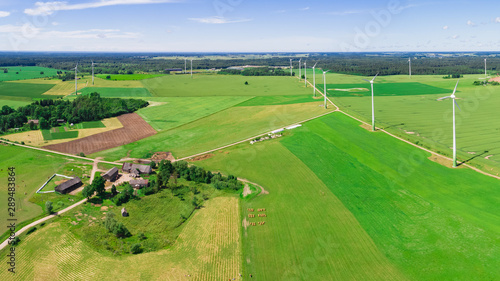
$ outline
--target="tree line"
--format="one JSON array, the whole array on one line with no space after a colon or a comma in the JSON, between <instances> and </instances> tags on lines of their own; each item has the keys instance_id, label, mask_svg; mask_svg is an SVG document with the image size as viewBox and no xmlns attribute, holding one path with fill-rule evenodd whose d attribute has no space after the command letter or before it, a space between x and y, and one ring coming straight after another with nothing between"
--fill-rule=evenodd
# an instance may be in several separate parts
<instances>
[{"instance_id":1,"label":"tree line","mask_svg":"<svg viewBox=\"0 0 500 281\"><path fill-rule=\"evenodd\" d=\"M39 128L44 129L48 129L52 127L58 126L58 119L64 120L64 122L77 123L87 121L96 121L125 114L134 112L141 108L148 106L149 102L139 99L103 98L95 92L88 95L81 95L72 101L60 99L36 101L28 105L20 107L16 110L8 106L3 106L0 112L0 133L3 133L12 128L20 128L26 125L30 129L37 129L35 123L26 124L29 119L35 119L39 120Z\"/></svg>"}]
</instances>

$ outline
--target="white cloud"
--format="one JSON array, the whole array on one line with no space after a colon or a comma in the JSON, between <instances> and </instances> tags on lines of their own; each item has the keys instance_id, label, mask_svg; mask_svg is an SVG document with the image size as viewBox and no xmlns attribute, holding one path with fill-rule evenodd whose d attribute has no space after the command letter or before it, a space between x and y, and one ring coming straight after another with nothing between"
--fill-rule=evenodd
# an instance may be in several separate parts
<instances>
[{"instance_id":1,"label":"white cloud","mask_svg":"<svg viewBox=\"0 0 500 281\"><path fill-rule=\"evenodd\" d=\"M70 10L78 10L92 8L96 8L108 6L123 5L150 4L167 3L178 2L183 0L101 0L99 1L91 2L75 4L69 4L65 1L43 2L36 2L34 8L29 9L25 9L24 12L29 15L50 15L57 11Z\"/></svg>"},{"instance_id":2,"label":"white cloud","mask_svg":"<svg viewBox=\"0 0 500 281\"><path fill-rule=\"evenodd\" d=\"M37 28L32 25L28 23L27 23L23 25L13 25L9 24L5 25L0 25L0 33L22 33L30 36L36 34L40 32L40 28Z\"/></svg>"},{"instance_id":3,"label":"white cloud","mask_svg":"<svg viewBox=\"0 0 500 281\"><path fill-rule=\"evenodd\" d=\"M495 20L496 23L500 23L500 17L497 17Z\"/></svg>"},{"instance_id":4,"label":"white cloud","mask_svg":"<svg viewBox=\"0 0 500 281\"><path fill-rule=\"evenodd\" d=\"M331 12L327 14L333 15L337 15L341 16L346 15L361 14L365 14L369 12L368 10L346 10L348 11Z\"/></svg>"},{"instance_id":5,"label":"white cloud","mask_svg":"<svg viewBox=\"0 0 500 281\"><path fill-rule=\"evenodd\" d=\"M10 12L2 11L0 11L0 18L9 16L10 14Z\"/></svg>"},{"instance_id":6,"label":"white cloud","mask_svg":"<svg viewBox=\"0 0 500 281\"><path fill-rule=\"evenodd\" d=\"M298 10L305 11L310 10L310 7L305 7Z\"/></svg>"},{"instance_id":7,"label":"white cloud","mask_svg":"<svg viewBox=\"0 0 500 281\"><path fill-rule=\"evenodd\" d=\"M57 26L61 23L57 22L52 22L51 24L54 26Z\"/></svg>"},{"instance_id":8,"label":"white cloud","mask_svg":"<svg viewBox=\"0 0 500 281\"><path fill-rule=\"evenodd\" d=\"M476 24L470 20L468 20L467 23L467 25L471 26L475 26Z\"/></svg>"},{"instance_id":9,"label":"white cloud","mask_svg":"<svg viewBox=\"0 0 500 281\"><path fill-rule=\"evenodd\" d=\"M132 39L139 38L141 34L137 33L127 32L122 32L118 29L90 29L88 30L62 31L53 31L43 32L39 34L38 38L43 39L59 39L63 38L76 39L88 39L109 38Z\"/></svg>"},{"instance_id":10,"label":"white cloud","mask_svg":"<svg viewBox=\"0 0 500 281\"><path fill-rule=\"evenodd\" d=\"M242 19L230 20L223 17L215 16L214 17L200 18L189 18L189 20L194 21L201 23L210 24L223 24L234 23L247 22L253 20L251 19Z\"/></svg>"},{"instance_id":11,"label":"white cloud","mask_svg":"<svg viewBox=\"0 0 500 281\"><path fill-rule=\"evenodd\" d=\"M443 30L448 30L449 28L449 26L445 26L444 25Z\"/></svg>"}]
</instances>

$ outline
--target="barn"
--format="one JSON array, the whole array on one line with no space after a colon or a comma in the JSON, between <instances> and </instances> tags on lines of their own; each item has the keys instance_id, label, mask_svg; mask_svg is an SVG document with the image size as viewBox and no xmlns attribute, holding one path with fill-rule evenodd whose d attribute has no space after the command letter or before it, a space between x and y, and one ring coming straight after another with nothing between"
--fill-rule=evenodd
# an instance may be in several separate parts
<instances>
[{"instance_id":1,"label":"barn","mask_svg":"<svg viewBox=\"0 0 500 281\"><path fill-rule=\"evenodd\" d=\"M150 166L146 165L135 164L129 163L124 163L122 166L122 171L125 172L131 173L136 172L136 169L139 173L140 174L150 174L152 173L152 169Z\"/></svg>"},{"instance_id":2,"label":"barn","mask_svg":"<svg viewBox=\"0 0 500 281\"><path fill-rule=\"evenodd\" d=\"M79 177L75 177L63 183L62 183L55 188L55 191L62 194L66 194L82 186L83 184L80 178Z\"/></svg>"},{"instance_id":3,"label":"barn","mask_svg":"<svg viewBox=\"0 0 500 281\"><path fill-rule=\"evenodd\" d=\"M111 182L115 181L117 179L118 175L118 168L114 167L113 167L104 174L101 176L105 179Z\"/></svg>"},{"instance_id":4,"label":"barn","mask_svg":"<svg viewBox=\"0 0 500 281\"><path fill-rule=\"evenodd\" d=\"M148 187L149 183L150 182L146 179L147 180L142 179L138 179L136 180L132 180L129 182L132 187L136 189L141 189L145 187Z\"/></svg>"}]
</instances>

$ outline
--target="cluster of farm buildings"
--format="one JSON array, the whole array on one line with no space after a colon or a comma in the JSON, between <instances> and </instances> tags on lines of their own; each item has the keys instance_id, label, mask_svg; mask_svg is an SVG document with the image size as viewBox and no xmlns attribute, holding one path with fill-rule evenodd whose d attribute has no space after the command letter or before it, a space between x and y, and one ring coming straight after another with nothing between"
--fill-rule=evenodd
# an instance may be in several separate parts
<instances>
[{"instance_id":1,"label":"cluster of farm buildings","mask_svg":"<svg viewBox=\"0 0 500 281\"><path fill-rule=\"evenodd\" d=\"M127 173L130 178L129 184L135 189L140 189L149 186L149 180L140 178L143 175L148 175L153 173L152 169L149 165L145 165L129 163L124 163L121 169L123 173ZM83 185L82 181L79 177L75 177L58 185L55 189L56 192L63 194L69 193ZM102 177L109 182L113 182L117 181L120 176L119 169L114 167L102 174Z\"/></svg>"}]
</instances>

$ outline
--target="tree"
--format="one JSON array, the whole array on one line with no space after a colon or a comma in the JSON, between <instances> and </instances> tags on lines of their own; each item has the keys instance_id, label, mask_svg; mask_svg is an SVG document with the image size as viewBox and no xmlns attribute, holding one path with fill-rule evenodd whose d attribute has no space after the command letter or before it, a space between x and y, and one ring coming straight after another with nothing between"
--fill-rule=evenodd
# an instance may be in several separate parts
<instances>
[{"instance_id":1,"label":"tree","mask_svg":"<svg viewBox=\"0 0 500 281\"><path fill-rule=\"evenodd\" d=\"M82 195L88 199L90 199L94 194L94 190L92 185L88 185L86 186L85 186L82 192Z\"/></svg>"},{"instance_id":2,"label":"tree","mask_svg":"<svg viewBox=\"0 0 500 281\"><path fill-rule=\"evenodd\" d=\"M41 70L40 75L44 75L44 72L42 71Z\"/></svg>"},{"instance_id":3,"label":"tree","mask_svg":"<svg viewBox=\"0 0 500 281\"><path fill-rule=\"evenodd\" d=\"M111 212L108 212L106 215L105 221L104 223L105 227L109 232L113 232L114 229L117 223L116 219L114 218L115 214Z\"/></svg>"},{"instance_id":4,"label":"tree","mask_svg":"<svg viewBox=\"0 0 500 281\"><path fill-rule=\"evenodd\" d=\"M249 85L248 80L247 82L246 80L245 85Z\"/></svg>"},{"instance_id":5,"label":"tree","mask_svg":"<svg viewBox=\"0 0 500 281\"><path fill-rule=\"evenodd\" d=\"M199 209L202 205L203 204L203 200L197 196L194 196L192 202L192 203L195 208L195 209Z\"/></svg>"},{"instance_id":6,"label":"tree","mask_svg":"<svg viewBox=\"0 0 500 281\"><path fill-rule=\"evenodd\" d=\"M99 175L95 177L91 185L93 186L93 190L96 192L98 196L103 196L105 193L105 184L106 180L101 176Z\"/></svg>"},{"instance_id":7,"label":"tree","mask_svg":"<svg viewBox=\"0 0 500 281\"><path fill-rule=\"evenodd\" d=\"M113 196L117 194L117 190L115 185L112 185L111 190L111 192Z\"/></svg>"},{"instance_id":8,"label":"tree","mask_svg":"<svg viewBox=\"0 0 500 281\"><path fill-rule=\"evenodd\" d=\"M112 76L108 75L107 74L106 79L111 79L111 77Z\"/></svg>"},{"instance_id":9,"label":"tree","mask_svg":"<svg viewBox=\"0 0 500 281\"><path fill-rule=\"evenodd\" d=\"M50 125L47 120L43 117L40 117L39 121L39 125L41 129L50 129Z\"/></svg>"},{"instance_id":10,"label":"tree","mask_svg":"<svg viewBox=\"0 0 500 281\"><path fill-rule=\"evenodd\" d=\"M45 205L45 209L47 214L52 214L53 210L53 205L51 201L46 201Z\"/></svg>"},{"instance_id":11,"label":"tree","mask_svg":"<svg viewBox=\"0 0 500 281\"><path fill-rule=\"evenodd\" d=\"M129 231L124 225L123 223L119 222L118 222L114 228L113 230L113 234L117 237L119 238L123 238L131 236L130 232Z\"/></svg>"},{"instance_id":12,"label":"tree","mask_svg":"<svg viewBox=\"0 0 500 281\"><path fill-rule=\"evenodd\" d=\"M4 69L3 72L4 73L8 73L8 69Z\"/></svg>"},{"instance_id":13,"label":"tree","mask_svg":"<svg viewBox=\"0 0 500 281\"><path fill-rule=\"evenodd\" d=\"M157 165L155 161L151 161L150 166L152 169L156 169Z\"/></svg>"}]
</instances>

